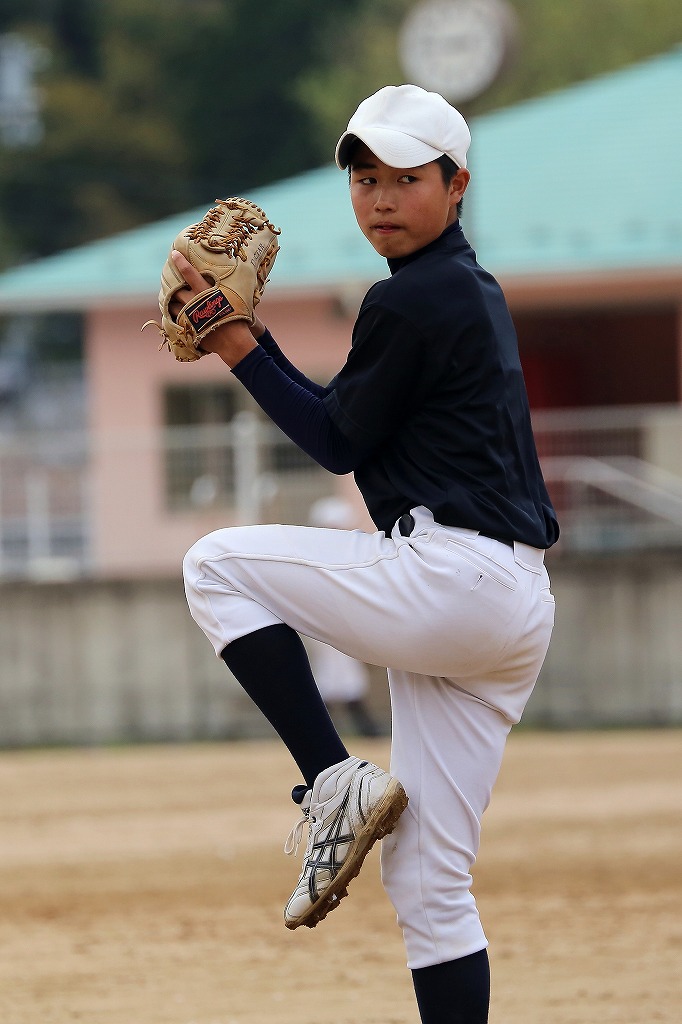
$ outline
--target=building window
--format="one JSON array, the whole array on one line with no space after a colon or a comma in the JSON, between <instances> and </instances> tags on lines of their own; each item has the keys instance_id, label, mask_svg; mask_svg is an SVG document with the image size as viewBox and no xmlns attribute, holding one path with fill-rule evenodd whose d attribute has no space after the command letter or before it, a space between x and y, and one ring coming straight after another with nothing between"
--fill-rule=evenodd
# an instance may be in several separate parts
<instances>
[{"instance_id":1,"label":"building window","mask_svg":"<svg viewBox=\"0 0 682 1024\"><path fill-rule=\"evenodd\" d=\"M53 312L48 315L20 315L0 318L0 576L15 578L33 576L42 578L75 576L86 572L89 562L89 536L88 485L90 470L88 437L85 430L86 416L85 384L82 357L83 323L81 315Z\"/></svg>"},{"instance_id":2,"label":"building window","mask_svg":"<svg viewBox=\"0 0 682 1024\"><path fill-rule=\"evenodd\" d=\"M232 503L235 483L232 435L232 423L238 411L238 390L227 386L197 384L190 387L167 387L164 397L166 496L169 509L179 511Z\"/></svg>"},{"instance_id":3,"label":"building window","mask_svg":"<svg viewBox=\"0 0 682 1024\"><path fill-rule=\"evenodd\" d=\"M244 389L210 384L199 384L189 387L168 387L164 396L166 499L168 510L185 512L218 507L229 508L235 521L248 523L269 521L306 524L311 504L330 489L330 477L268 419Z\"/></svg>"}]
</instances>

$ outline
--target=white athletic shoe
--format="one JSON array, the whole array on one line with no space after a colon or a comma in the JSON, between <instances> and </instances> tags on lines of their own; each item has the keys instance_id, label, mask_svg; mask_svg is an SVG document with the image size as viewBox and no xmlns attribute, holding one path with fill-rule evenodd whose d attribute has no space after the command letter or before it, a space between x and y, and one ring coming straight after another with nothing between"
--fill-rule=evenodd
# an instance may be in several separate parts
<instances>
[{"instance_id":1,"label":"white athletic shoe","mask_svg":"<svg viewBox=\"0 0 682 1024\"><path fill-rule=\"evenodd\" d=\"M356 757L350 758L327 769L316 778L312 790L307 790L301 803L303 817L293 828L284 847L285 854L293 854L297 851L305 825L309 824L309 835L299 881L284 911L286 928L294 929L302 925L312 928L347 895L348 882L358 874L367 853L375 842L392 831L409 800L401 784L377 766Z\"/></svg>"}]
</instances>

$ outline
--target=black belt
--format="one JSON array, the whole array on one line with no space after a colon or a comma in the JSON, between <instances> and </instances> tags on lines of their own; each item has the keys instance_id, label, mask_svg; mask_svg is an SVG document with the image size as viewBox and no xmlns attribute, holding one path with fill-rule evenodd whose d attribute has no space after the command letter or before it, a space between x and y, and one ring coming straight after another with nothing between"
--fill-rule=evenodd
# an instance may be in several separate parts
<instances>
[{"instance_id":1,"label":"black belt","mask_svg":"<svg viewBox=\"0 0 682 1024\"><path fill-rule=\"evenodd\" d=\"M401 536L406 537L410 536L415 526L415 522L414 518L409 512L402 515L398 521L398 527ZM486 534L478 534L480 535L499 542L513 548L514 542L508 538L496 537Z\"/></svg>"}]
</instances>

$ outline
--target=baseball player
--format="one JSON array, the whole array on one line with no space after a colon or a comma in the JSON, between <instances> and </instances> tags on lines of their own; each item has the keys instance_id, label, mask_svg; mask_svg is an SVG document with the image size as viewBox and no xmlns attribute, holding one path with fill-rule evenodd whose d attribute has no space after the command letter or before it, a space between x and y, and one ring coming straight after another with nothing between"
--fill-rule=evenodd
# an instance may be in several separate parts
<instances>
[{"instance_id":1,"label":"baseball player","mask_svg":"<svg viewBox=\"0 0 682 1024\"><path fill-rule=\"evenodd\" d=\"M291 852L308 832L302 873L284 912L287 927L312 926L338 905L370 846L382 836L382 878L401 925L423 1024L482 1024L488 1019L489 981L486 939L471 890L471 870L479 845L480 828L510 729L519 720L547 652L555 612L543 552L557 540L558 528L538 463L514 329L499 285L479 264L459 225L459 211L470 177L466 167L470 135L463 117L440 96L411 85L385 87L361 103L336 146L336 163L350 174L350 199L361 232L387 261L390 276L371 287L360 307L347 360L327 387L313 383L289 362L259 319L224 324L201 341L204 349L217 353L273 420L306 452L334 474L353 472L377 532L271 525L218 530L194 544L183 563L190 612L224 661L282 737L304 777L292 794L303 812L286 845ZM361 661L388 667L393 723L390 774L347 751L332 724L315 684L299 634L318 639ZM187 285L182 300L199 293L206 283L183 256L172 256Z\"/></svg>"}]
</instances>

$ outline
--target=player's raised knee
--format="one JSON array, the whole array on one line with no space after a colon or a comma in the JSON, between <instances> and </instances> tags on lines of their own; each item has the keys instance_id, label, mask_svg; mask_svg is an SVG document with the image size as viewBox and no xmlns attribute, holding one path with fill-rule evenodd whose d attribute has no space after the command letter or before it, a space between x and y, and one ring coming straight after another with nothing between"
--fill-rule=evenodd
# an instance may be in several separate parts
<instances>
[{"instance_id":1,"label":"player's raised knee","mask_svg":"<svg viewBox=\"0 0 682 1024\"><path fill-rule=\"evenodd\" d=\"M209 545L206 543L211 535L207 535L194 543L187 552L184 557L182 565L183 569L183 576L186 585L191 587L202 571L202 564L209 553Z\"/></svg>"},{"instance_id":2,"label":"player's raised knee","mask_svg":"<svg viewBox=\"0 0 682 1024\"><path fill-rule=\"evenodd\" d=\"M223 557L229 551L231 546L228 538L232 531L224 528L208 534L196 541L187 552L183 560L183 575L186 583L191 586L194 581L204 573L206 563L214 559Z\"/></svg>"}]
</instances>

